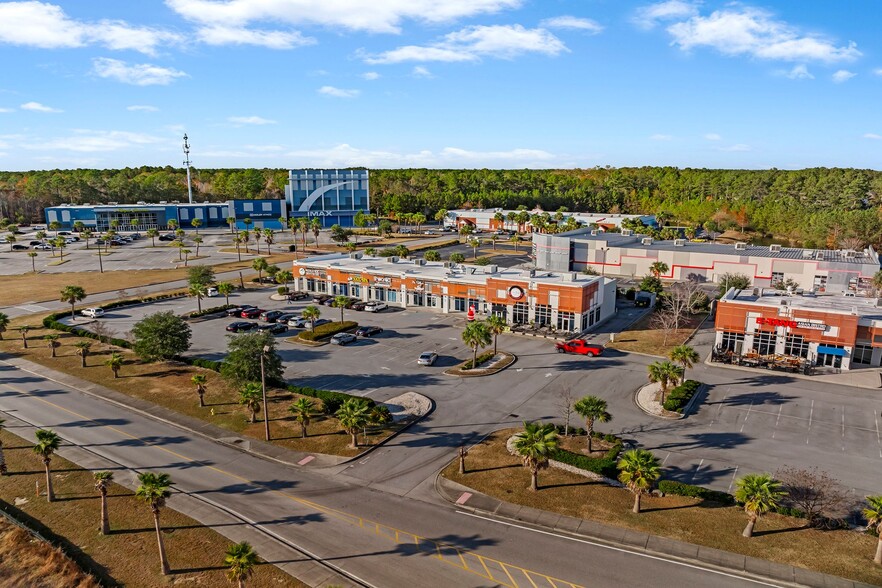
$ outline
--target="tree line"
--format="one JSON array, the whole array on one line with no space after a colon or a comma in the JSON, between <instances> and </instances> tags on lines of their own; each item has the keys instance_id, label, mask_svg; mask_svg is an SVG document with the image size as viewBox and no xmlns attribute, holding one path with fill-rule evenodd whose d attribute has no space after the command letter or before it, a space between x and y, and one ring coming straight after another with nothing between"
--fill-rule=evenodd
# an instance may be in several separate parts
<instances>
[{"instance_id":1,"label":"tree line","mask_svg":"<svg viewBox=\"0 0 882 588\"><path fill-rule=\"evenodd\" d=\"M837 246L842 239L855 239L874 244L882 243L882 224L879 220L882 171L838 168L814 168L799 170L722 170L663 167L616 168L600 167L588 169L554 170L441 170L419 169L377 170L371 171L371 213L420 213L432 218L438 210L468 207L514 209L520 206L588 212L659 214L670 224L699 227L711 220L719 229L738 228L786 238L812 247ZM144 167L111 170L78 169L19 172L0 172L0 217L33 222L42 219L42 208L63 203L183 201L187 197L186 174L182 168ZM287 180L287 169L202 169L192 175L195 198L219 202L231 198L282 198Z\"/></svg>"}]
</instances>

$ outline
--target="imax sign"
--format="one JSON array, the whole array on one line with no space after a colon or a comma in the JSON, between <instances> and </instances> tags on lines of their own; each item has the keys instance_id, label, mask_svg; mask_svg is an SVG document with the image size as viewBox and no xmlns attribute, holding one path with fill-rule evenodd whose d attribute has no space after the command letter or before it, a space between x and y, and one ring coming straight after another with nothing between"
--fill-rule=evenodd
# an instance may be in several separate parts
<instances>
[{"instance_id":1,"label":"imax sign","mask_svg":"<svg viewBox=\"0 0 882 588\"><path fill-rule=\"evenodd\" d=\"M310 217L320 217L331 216L331 211L308 211L307 215Z\"/></svg>"}]
</instances>

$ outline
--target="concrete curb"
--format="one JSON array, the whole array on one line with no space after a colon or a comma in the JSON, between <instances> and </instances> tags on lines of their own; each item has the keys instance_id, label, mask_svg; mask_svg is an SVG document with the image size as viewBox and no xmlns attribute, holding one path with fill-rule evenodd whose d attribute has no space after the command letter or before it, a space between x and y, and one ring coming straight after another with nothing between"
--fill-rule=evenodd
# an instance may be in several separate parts
<instances>
[{"instance_id":1,"label":"concrete curb","mask_svg":"<svg viewBox=\"0 0 882 588\"><path fill-rule=\"evenodd\" d=\"M677 416L667 416L663 414L657 414L651 411L640 402L640 393L646 388L655 384L650 383L644 385L637 389L634 395L634 402L638 408L648 415L657 418L661 418L667 420L679 420L685 417L681 414Z\"/></svg>"},{"instance_id":2,"label":"concrete curb","mask_svg":"<svg viewBox=\"0 0 882 588\"><path fill-rule=\"evenodd\" d=\"M457 377L468 378L482 377L494 375L502 371L515 364L518 358L514 354L502 351L498 353L509 356L512 360L502 367L494 368L483 373L469 373L466 371L463 373L457 373L453 370L463 371L457 367L448 369L443 372L446 375Z\"/></svg>"},{"instance_id":3,"label":"concrete curb","mask_svg":"<svg viewBox=\"0 0 882 588\"><path fill-rule=\"evenodd\" d=\"M444 478L439 471L434 482L435 489L440 497L458 509L495 519L533 527L549 532L588 539L599 544L720 571L758 580L773 581L788 586L809 586L821 588L871 588L871 585L797 567L631 530L505 502L482 494L470 488ZM472 494L463 501L464 493Z\"/></svg>"},{"instance_id":4,"label":"concrete curb","mask_svg":"<svg viewBox=\"0 0 882 588\"><path fill-rule=\"evenodd\" d=\"M430 405L429 410L425 413L407 423L400 429L378 443L372 446L362 453L352 457L343 462L339 465L347 464L361 459L370 454L407 430L415 424L419 422L434 412L436 405L435 401L431 398L421 394L418 394L429 401Z\"/></svg>"}]
</instances>

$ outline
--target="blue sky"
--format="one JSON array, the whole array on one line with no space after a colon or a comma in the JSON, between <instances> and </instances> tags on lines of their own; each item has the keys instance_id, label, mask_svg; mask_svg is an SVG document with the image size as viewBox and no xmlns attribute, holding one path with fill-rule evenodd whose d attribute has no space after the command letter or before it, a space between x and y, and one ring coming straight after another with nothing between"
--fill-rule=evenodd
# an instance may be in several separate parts
<instances>
[{"instance_id":1,"label":"blue sky","mask_svg":"<svg viewBox=\"0 0 882 588\"><path fill-rule=\"evenodd\" d=\"M882 9L877 0L724 2L584 0L94 0L0 1L0 170L182 164L181 135L189 133L194 167L370 167L529 168L662 165L723 168L878 167L882 150L882 53L878 30Z\"/></svg>"}]
</instances>

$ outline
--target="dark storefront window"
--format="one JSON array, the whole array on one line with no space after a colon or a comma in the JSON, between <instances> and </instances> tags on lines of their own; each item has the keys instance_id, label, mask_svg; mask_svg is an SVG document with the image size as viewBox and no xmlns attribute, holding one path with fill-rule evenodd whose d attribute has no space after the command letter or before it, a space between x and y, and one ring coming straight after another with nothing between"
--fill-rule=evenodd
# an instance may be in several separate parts
<instances>
[{"instance_id":1,"label":"dark storefront window","mask_svg":"<svg viewBox=\"0 0 882 588\"><path fill-rule=\"evenodd\" d=\"M523 302L516 302L513 307L513 315L512 319L513 323L518 324L524 324L528 323L529 319L529 312L527 304Z\"/></svg>"},{"instance_id":2,"label":"dark storefront window","mask_svg":"<svg viewBox=\"0 0 882 588\"><path fill-rule=\"evenodd\" d=\"M744 339L745 338L744 334L729 332L723 332L722 337L721 346L723 350L739 353L743 347Z\"/></svg>"}]
</instances>

